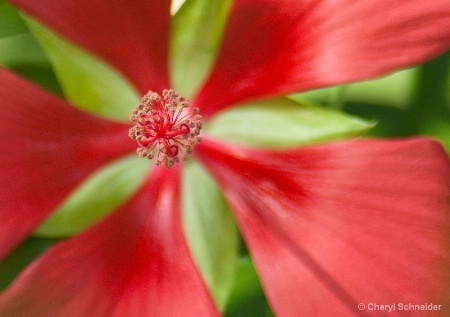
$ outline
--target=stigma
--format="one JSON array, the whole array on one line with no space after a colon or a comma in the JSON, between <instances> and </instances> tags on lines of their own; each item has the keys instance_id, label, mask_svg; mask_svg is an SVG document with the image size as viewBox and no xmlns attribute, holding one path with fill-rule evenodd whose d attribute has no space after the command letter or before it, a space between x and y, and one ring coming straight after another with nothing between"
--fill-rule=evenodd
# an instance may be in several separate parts
<instances>
[{"instance_id":1,"label":"stigma","mask_svg":"<svg viewBox=\"0 0 450 317\"><path fill-rule=\"evenodd\" d=\"M176 163L187 160L193 151L193 147L195 143L201 142L200 132L202 127L201 117L199 114L199 109L190 107L189 101L172 90L163 90L162 96L154 92L150 91L142 98L140 103L136 105L129 117L130 122L136 124L129 131L129 137L138 143L137 154L141 157L155 160L156 165L164 164L168 169Z\"/></svg>"}]
</instances>

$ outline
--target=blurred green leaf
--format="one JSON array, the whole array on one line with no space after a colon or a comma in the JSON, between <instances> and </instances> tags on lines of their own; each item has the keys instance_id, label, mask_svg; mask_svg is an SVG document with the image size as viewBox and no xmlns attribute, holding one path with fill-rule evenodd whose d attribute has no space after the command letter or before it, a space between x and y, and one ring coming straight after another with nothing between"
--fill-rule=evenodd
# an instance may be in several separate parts
<instances>
[{"instance_id":1,"label":"blurred green leaf","mask_svg":"<svg viewBox=\"0 0 450 317\"><path fill-rule=\"evenodd\" d=\"M446 149L448 154L450 155L450 113L445 116L437 116L429 119L421 125L419 133L422 134L434 137L440 140Z\"/></svg>"},{"instance_id":2,"label":"blurred green leaf","mask_svg":"<svg viewBox=\"0 0 450 317\"><path fill-rule=\"evenodd\" d=\"M416 133L415 125L416 119L415 117L411 115L410 111L406 109L401 109L393 107L387 107L383 105L379 105L356 103L346 103L344 109L347 113L351 113L369 120L373 120L377 122L377 124L372 130L368 131L367 135L380 137L384 137L388 136L392 137L399 136L408 136Z\"/></svg>"},{"instance_id":3,"label":"blurred green leaf","mask_svg":"<svg viewBox=\"0 0 450 317\"><path fill-rule=\"evenodd\" d=\"M20 34L28 32L27 28L22 20L19 15L16 9L11 6L7 3L2 0L0 0L0 38L6 37L8 36Z\"/></svg>"},{"instance_id":4,"label":"blurred green leaf","mask_svg":"<svg viewBox=\"0 0 450 317\"><path fill-rule=\"evenodd\" d=\"M62 93L55 77L51 66L45 54L42 50L40 46L34 38L29 32L18 11L13 7L0 0L0 66L5 67L18 74L36 83L41 86L58 94Z\"/></svg>"},{"instance_id":5,"label":"blurred green leaf","mask_svg":"<svg viewBox=\"0 0 450 317\"><path fill-rule=\"evenodd\" d=\"M416 119L417 133L432 136L440 139L450 154L450 70L450 50L429 62L423 65L419 69L419 76L417 82L417 87L414 101L411 110L412 114Z\"/></svg>"},{"instance_id":6,"label":"blurred green leaf","mask_svg":"<svg viewBox=\"0 0 450 317\"><path fill-rule=\"evenodd\" d=\"M80 185L66 200L36 231L33 235L45 237L65 237L73 235L79 232L100 219L110 212L135 192L144 179L148 172L149 166L149 162L134 155L104 167L91 176Z\"/></svg>"},{"instance_id":7,"label":"blurred green leaf","mask_svg":"<svg viewBox=\"0 0 450 317\"><path fill-rule=\"evenodd\" d=\"M349 137L358 135L373 127L375 124L331 109L324 109L298 103L286 98L277 98L279 99L268 100L251 103L241 107L236 107L219 114L205 125L205 131L216 137L251 146L280 147L303 145Z\"/></svg>"},{"instance_id":8,"label":"blurred green leaf","mask_svg":"<svg viewBox=\"0 0 450 317\"><path fill-rule=\"evenodd\" d=\"M450 93L450 52L446 52L432 60L414 69L414 76L409 95L405 98L407 106L401 109L392 107L386 107L386 104L382 102L383 97L375 104L347 102L343 110L365 118L378 121L378 125L368 133L371 135L381 137L391 137L421 135L427 135L440 139L450 153L450 101L449 97Z\"/></svg>"},{"instance_id":9,"label":"blurred green leaf","mask_svg":"<svg viewBox=\"0 0 450 317\"><path fill-rule=\"evenodd\" d=\"M372 104L377 104L381 103L386 106L404 109L408 107L411 100L411 94L414 89L414 85L417 75L417 67L395 72L391 74L374 80L364 81L348 85L345 95L345 99L354 102L362 102Z\"/></svg>"},{"instance_id":10,"label":"blurred green leaf","mask_svg":"<svg viewBox=\"0 0 450 317\"><path fill-rule=\"evenodd\" d=\"M43 252L54 243L58 241L54 239L34 238L28 238L0 262L0 291L4 290L19 273L33 260Z\"/></svg>"},{"instance_id":11,"label":"blurred green leaf","mask_svg":"<svg viewBox=\"0 0 450 317\"><path fill-rule=\"evenodd\" d=\"M181 7L186 1L187 0L172 0L171 7L171 14L173 15L178 12L178 11Z\"/></svg>"},{"instance_id":12,"label":"blurred green leaf","mask_svg":"<svg viewBox=\"0 0 450 317\"><path fill-rule=\"evenodd\" d=\"M412 102L412 110L419 120L421 119L438 115L450 114L450 100L448 97L450 93L450 82L449 78L450 70L450 51L449 51L422 65L418 69L418 76L415 83L414 98Z\"/></svg>"},{"instance_id":13,"label":"blurred green leaf","mask_svg":"<svg viewBox=\"0 0 450 317\"><path fill-rule=\"evenodd\" d=\"M447 92L447 98L448 102L447 105L447 109L450 110L450 88L449 88ZM447 77L446 82L449 87L450 87L450 71L449 71L447 75ZM450 61L450 58L449 59Z\"/></svg>"},{"instance_id":14,"label":"blurred green leaf","mask_svg":"<svg viewBox=\"0 0 450 317\"><path fill-rule=\"evenodd\" d=\"M225 306L234 278L239 242L237 229L228 206L213 180L197 163L190 162L184 166L182 189L183 222L188 242L193 255L218 307L222 310Z\"/></svg>"},{"instance_id":15,"label":"blurred green leaf","mask_svg":"<svg viewBox=\"0 0 450 317\"><path fill-rule=\"evenodd\" d=\"M139 96L130 83L118 72L112 67L101 60L64 39L30 18L25 18L30 29L48 55L66 98L74 104L83 109L108 117L124 121L128 117L130 110L139 100Z\"/></svg>"},{"instance_id":16,"label":"blurred green leaf","mask_svg":"<svg viewBox=\"0 0 450 317\"><path fill-rule=\"evenodd\" d=\"M2 38L0 38L0 65L1 65L37 84L57 94L61 94L60 86L55 77L51 66L43 51L30 33L24 33L20 34Z\"/></svg>"},{"instance_id":17,"label":"blurred green leaf","mask_svg":"<svg viewBox=\"0 0 450 317\"><path fill-rule=\"evenodd\" d=\"M220 42L223 30L229 11L231 0L187 0L179 10L174 17L172 27L171 70L174 88L181 94L190 98L208 73L209 69L213 62Z\"/></svg>"},{"instance_id":18,"label":"blurred green leaf","mask_svg":"<svg viewBox=\"0 0 450 317\"><path fill-rule=\"evenodd\" d=\"M342 86L338 86L314 90L290 96L295 100L312 102L331 106L335 106L336 102L345 102L375 104L382 104L386 106L399 108L403 109L408 107L411 100L411 94L413 91L418 69L415 68L399 71L383 77L371 80L359 82Z\"/></svg>"},{"instance_id":19,"label":"blurred green leaf","mask_svg":"<svg viewBox=\"0 0 450 317\"><path fill-rule=\"evenodd\" d=\"M239 260L237 273L231 296L224 315L226 317L236 317L259 316L274 316L267 302L256 272L254 267L249 257L244 257Z\"/></svg>"},{"instance_id":20,"label":"blurred green leaf","mask_svg":"<svg viewBox=\"0 0 450 317\"><path fill-rule=\"evenodd\" d=\"M20 34L3 38L0 38L0 64L9 68L28 67L45 67L49 65L47 58L40 48L39 44L35 41L32 35L27 33Z\"/></svg>"}]
</instances>

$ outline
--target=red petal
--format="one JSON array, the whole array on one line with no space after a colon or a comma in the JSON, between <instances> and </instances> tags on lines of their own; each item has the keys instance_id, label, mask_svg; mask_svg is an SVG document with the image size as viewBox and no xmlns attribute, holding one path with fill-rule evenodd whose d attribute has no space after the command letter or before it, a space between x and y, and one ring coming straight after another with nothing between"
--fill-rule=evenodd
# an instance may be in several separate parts
<instances>
[{"instance_id":1,"label":"red petal","mask_svg":"<svg viewBox=\"0 0 450 317\"><path fill-rule=\"evenodd\" d=\"M339 142L294 150L270 151L242 149L206 140L196 147L197 155L214 175L221 186L234 211L261 278L264 289L277 316L344 316L374 311L358 311L358 305L403 303L422 304L433 303L441 306L441 313L448 312L449 267L450 191L450 162L440 146L434 142L424 139L392 141L357 141Z\"/></svg>"},{"instance_id":2,"label":"red petal","mask_svg":"<svg viewBox=\"0 0 450 317\"><path fill-rule=\"evenodd\" d=\"M144 95L149 89L159 91L169 87L168 72L168 45L170 22L170 0L162 0L107 1L101 0L42 0L38 1L16 0L9 1L59 33L103 58L125 74Z\"/></svg>"},{"instance_id":3,"label":"red petal","mask_svg":"<svg viewBox=\"0 0 450 317\"><path fill-rule=\"evenodd\" d=\"M264 96L280 95L315 88L375 77L401 67L421 62L447 49L450 44L450 6L448 0L431 0L425 6L422 0L399 1L379 0L330 0L326 1L270 0L236 0L232 9L221 49L215 69L195 102L197 106L201 106L202 115L210 115L234 103Z\"/></svg>"},{"instance_id":4,"label":"red petal","mask_svg":"<svg viewBox=\"0 0 450 317\"><path fill-rule=\"evenodd\" d=\"M104 120L81 111L0 68L0 167L3 185L0 191L0 258L16 245L50 213L82 180L99 167L109 161L132 150L134 145L127 137L129 126Z\"/></svg>"},{"instance_id":5,"label":"red petal","mask_svg":"<svg viewBox=\"0 0 450 317\"><path fill-rule=\"evenodd\" d=\"M89 230L52 248L21 274L13 284L0 298L0 316L6 316L158 316L214 316L218 315L190 255L184 238L180 220L179 177L179 168L174 167L168 171L164 166L155 169L144 186L134 198L116 212Z\"/></svg>"}]
</instances>

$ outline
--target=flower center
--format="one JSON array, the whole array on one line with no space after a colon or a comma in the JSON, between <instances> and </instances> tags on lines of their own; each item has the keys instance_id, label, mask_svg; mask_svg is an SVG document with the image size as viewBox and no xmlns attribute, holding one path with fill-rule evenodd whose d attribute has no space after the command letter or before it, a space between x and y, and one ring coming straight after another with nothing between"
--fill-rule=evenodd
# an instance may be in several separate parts
<instances>
[{"instance_id":1,"label":"flower center","mask_svg":"<svg viewBox=\"0 0 450 317\"><path fill-rule=\"evenodd\" d=\"M168 168L181 161L185 161L192 152L193 145L198 142L201 142L200 131L202 127L201 117L198 108L189 109L189 103L184 97L180 96L173 90L164 90L161 96L155 92L149 91L134 108L129 118L130 121L136 125L129 129L129 135L132 140L136 141L138 145L137 154L141 157L146 157L150 159L156 158L156 165L164 164Z\"/></svg>"}]
</instances>

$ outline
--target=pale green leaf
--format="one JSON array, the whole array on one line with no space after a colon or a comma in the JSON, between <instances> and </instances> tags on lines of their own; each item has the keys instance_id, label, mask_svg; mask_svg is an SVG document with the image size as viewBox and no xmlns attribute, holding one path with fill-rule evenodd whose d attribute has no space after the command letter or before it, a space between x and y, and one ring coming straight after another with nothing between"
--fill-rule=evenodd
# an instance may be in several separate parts
<instances>
[{"instance_id":1,"label":"pale green leaf","mask_svg":"<svg viewBox=\"0 0 450 317\"><path fill-rule=\"evenodd\" d=\"M414 86L417 76L417 67L396 72L384 77L367 81L360 82L349 85L346 94L346 99L355 102L362 102L372 104L379 104L401 108L407 108L411 100L411 95L414 90Z\"/></svg>"},{"instance_id":2,"label":"pale green leaf","mask_svg":"<svg viewBox=\"0 0 450 317\"><path fill-rule=\"evenodd\" d=\"M225 23L228 16L231 0L187 0L176 13L173 19L172 32L171 55L171 71L174 88L181 94L190 98L205 78L214 60L220 41Z\"/></svg>"},{"instance_id":3,"label":"pale green leaf","mask_svg":"<svg viewBox=\"0 0 450 317\"><path fill-rule=\"evenodd\" d=\"M42 67L47 66L48 60L31 34L27 33L22 33L17 35L0 38L0 64L10 68L25 67Z\"/></svg>"},{"instance_id":4,"label":"pale green leaf","mask_svg":"<svg viewBox=\"0 0 450 317\"><path fill-rule=\"evenodd\" d=\"M299 103L286 98L271 99L252 103L225 111L215 117L205 125L205 132L219 138L250 146L277 147L285 147L303 145L339 139L358 135L373 127L373 123L330 109L325 109Z\"/></svg>"},{"instance_id":5,"label":"pale green leaf","mask_svg":"<svg viewBox=\"0 0 450 317\"><path fill-rule=\"evenodd\" d=\"M66 200L57 211L48 218L37 230L34 235L46 237L64 237L73 235L81 231L96 222L110 212L133 194L144 179L148 172L150 162L134 155L103 167L98 171L82 183Z\"/></svg>"},{"instance_id":6,"label":"pale green leaf","mask_svg":"<svg viewBox=\"0 0 450 317\"><path fill-rule=\"evenodd\" d=\"M171 13L172 15L176 14L181 7L186 1L187 0L172 0L171 7Z\"/></svg>"},{"instance_id":7,"label":"pale green leaf","mask_svg":"<svg viewBox=\"0 0 450 317\"><path fill-rule=\"evenodd\" d=\"M19 33L21 34L11 35L6 37L0 38L0 65L7 68L23 77L36 83L41 86L58 94L61 94L61 90L55 77L49 61L39 45L30 33Z\"/></svg>"},{"instance_id":8,"label":"pale green leaf","mask_svg":"<svg viewBox=\"0 0 450 317\"><path fill-rule=\"evenodd\" d=\"M338 86L314 90L290 96L295 100L305 101L335 106L337 98L339 102L353 102L375 104L395 107L403 109L408 107L417 75L417 68L410 69L399 71L383 77L371 80L359 82L342 86Z\"/></svg>"},{"instance_id":9,"label":"pale green leaf","mask_svg":"<svg viewBox=\"0 0 450 317\"><path fill-rule=\"evenodd\" d=\"M219 309L223 309L225 305L232 286L237 261L238 243L238 233L230 210L216 185L209 175L197 164L192 161L185 165L182 185L183 191L182 195L183 221L188 243L198 266L212 294Z\"/></svg>"},{"instance_id":10,"label":"pale green leaf","mask_svg":"<svg viewBox=\"0 0 450 317\"><path fill-rule=\"evenodd\" d=\"M57 93L60 93L59 85L54 77L52 69L48 59L38 43L30 33L17 10L3 1L0 1L0 66L8 68L14 72L44 87Z\"/></svg>"},{"instance_id":11,"label":"pale green leaf","mask_svg":"<svg viewBox=\"0 0 450 317\"><path fill-rule=\"evenodd\" d=\"M27 24L34 35L38 40L47 54L52 64L57 77L63 90L66 99L83 109L108 117L124 121L126 120L132 109L139 100L139 95L129 82L117 71L110 65L91 54L71 43L30 18L26 18Z\"/></svg>"}]
</instances>

